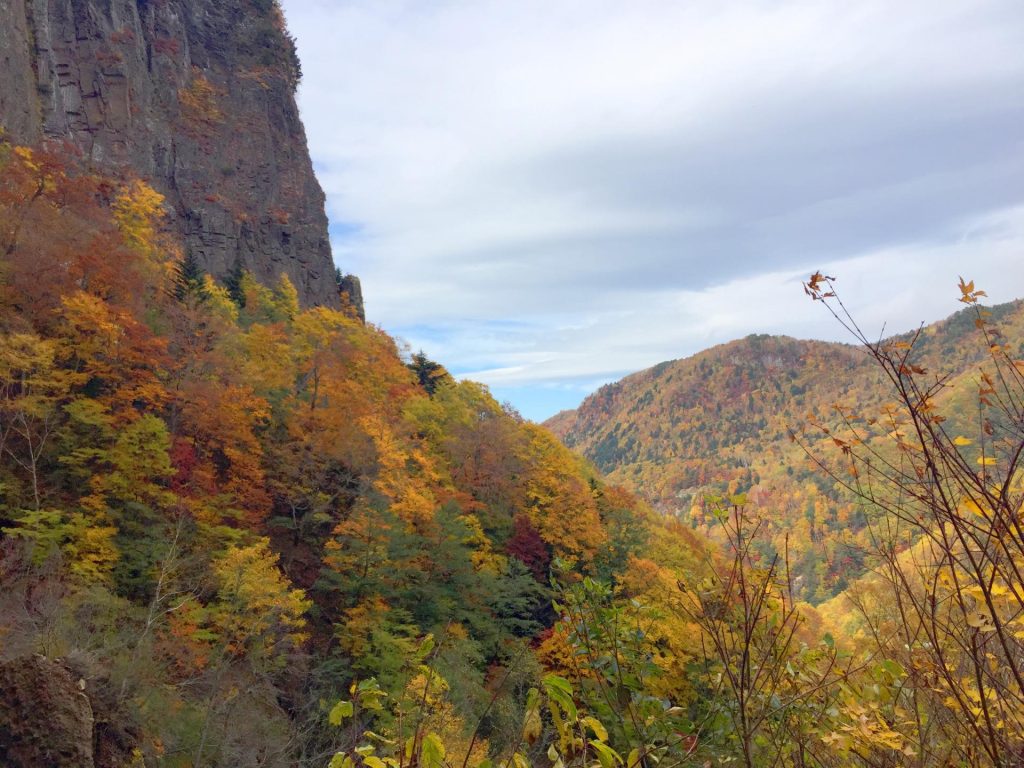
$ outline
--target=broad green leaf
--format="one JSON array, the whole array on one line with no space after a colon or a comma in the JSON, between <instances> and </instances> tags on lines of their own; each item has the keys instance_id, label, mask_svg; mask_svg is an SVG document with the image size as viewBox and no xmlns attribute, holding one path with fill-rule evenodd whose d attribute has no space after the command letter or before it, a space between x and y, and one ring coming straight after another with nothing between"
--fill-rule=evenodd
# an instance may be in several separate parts
<instances>
[{"instance_id":1,"label":"broad green leaf","mask_svg":"<svg viewBox=\"0 0 1024 768\"><path fill-rule=\"evenodd\" d=\"M445 748L441 739L436 733L430 733L425 736L421 750L421 757L419 765L423 768L444 768Z\"/></svg>"},{"instance_id":2,"label":"broad green leaf","mask_svg":"<svg viewBox=\"0 0 1024 768\"><path fill-rule=\"evenodd\" d=\"M564 712L570 721L575 721L578 712L572 697L572 686L568 681L555 675L548 675L543 678L544 689L549 698L549 703L556 705ZM552 712L553 716L557 717L557 713Z\"/></svg>"},{"instance_id":3,"label":"broad green leaf","mask_svg":"<svg viewBox=\"0 0 1024 768\"><path fill-rule=\"evenodd\" d=\"M613 749L606 744L595 739L588 742L594 749L602 768L614 768L615 765L623 762L621 756Z\"/></svg>"},{"instance_id":4,"label":"broad green leaf","mask_svg":"<svg viewBox=\"0 0 1024 768\"><path fill-rule=\"evenodd\" d=\"M354 710L353 705L351 701L339 701L331 710L329 714L329 721L332 726L340 726L346 718L352 717Z\"/></svg>"},{"instance_id":5,"label":"broad green leaf","mask_svg":"<svg viewBox=\"0 0 1024 768\"><path fill-rule=\"evenodd\" d=\"M555 689L560 690L571 696L573 692L571 684L568 680L559 676L550 673L543 678L543 683L547 690Z\"/></svg>"}]
</instances>

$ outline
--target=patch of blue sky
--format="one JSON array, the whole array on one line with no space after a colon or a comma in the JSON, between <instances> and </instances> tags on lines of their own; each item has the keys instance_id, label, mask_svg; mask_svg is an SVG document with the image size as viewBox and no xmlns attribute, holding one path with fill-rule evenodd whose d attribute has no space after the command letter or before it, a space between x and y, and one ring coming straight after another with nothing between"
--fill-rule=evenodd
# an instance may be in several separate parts
<instances>
[{"instance_id":1,"label":"patch of blue sky","mask_svg":"<svg viewBox=\"0 0 1024 768\"><path fill-rule=\"evenodd\" d=\"M360 235L363 231L363 225L357 222L341 220L331 220L329 227L329 234L332 242L336 242L349 240Z\"/></svg>"},{"instance_id":2,"label":"patch of blue sky","mask_svg":"<svg viewBox=\"0 0 1024 768\"><path fill-rule=\"evenodd\" d=\"M494 386L490 387L491 394L500 402L510 402L523 417L539 423L564 410L576 408L585 397L610 380L597 380L588 379L572 382L555 382L540 384ZM471 374L464 378L474 379Z\"/></svg>"}]
</instances>

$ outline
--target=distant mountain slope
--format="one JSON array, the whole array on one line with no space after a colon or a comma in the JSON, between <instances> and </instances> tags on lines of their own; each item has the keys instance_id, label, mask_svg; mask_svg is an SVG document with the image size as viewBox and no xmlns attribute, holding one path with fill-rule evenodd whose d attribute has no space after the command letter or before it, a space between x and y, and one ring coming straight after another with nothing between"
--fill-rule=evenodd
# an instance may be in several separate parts
<instances>
[{"instance_id":1,"label":"distant mountain slope","mask_svg":"<svg viewBox=\"0 0 1024 768\"><path fill-rule=\"evenodd\" d=\"M662 512L679 516L699 529L710 525L704 502L705 494L747 492L755 503L771 511L772 546L781 549L788 533L790 549L807 598L825 599L845 584L847 576L859 570L860 557L856 534L862 526L862 516L845 494L810 465L802 449L789 439L789 431L805 422L809 414L834 420L833 407L837 403L865 414L875 413L889 397L880 375L861 349L850 345L758 335L718 346L688 358L666 362L599 389L576 410L558 414L545 424L569 446L593 461L609 478L647 497ZM962 311L923 330L914 358L934 375L951 375L951 395L980 361L986 347L976 337L973 317ZM1019 301L992 308L993 316L1013 346L1024 340L1024 303Z\"/></svg>"}]
</instances>

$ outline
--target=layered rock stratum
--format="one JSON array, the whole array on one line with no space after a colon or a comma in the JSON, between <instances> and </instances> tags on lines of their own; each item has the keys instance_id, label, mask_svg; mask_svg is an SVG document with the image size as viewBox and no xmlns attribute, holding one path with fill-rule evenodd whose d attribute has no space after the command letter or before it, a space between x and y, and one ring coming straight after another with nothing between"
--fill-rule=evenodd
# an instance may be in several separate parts
<instances>
[{"instance_id":1,"label":"layered rock stratum","mask_svg":"<svg viewBox=\"0 0 1024 768\"><path fill-rule=\"evenodd\" d=\"M89 166L107 173L142 177L165 195L186 248L211 275L224 276L238 263L267 285L284 273L292 280L304 305L339 306L342 301L331 256L323 192L315 177L295 98L300 72L296 52L274 0L0 0L0 124L14 142L31 145L47 142L65 142Z\"/></svg>"}]
</instances>

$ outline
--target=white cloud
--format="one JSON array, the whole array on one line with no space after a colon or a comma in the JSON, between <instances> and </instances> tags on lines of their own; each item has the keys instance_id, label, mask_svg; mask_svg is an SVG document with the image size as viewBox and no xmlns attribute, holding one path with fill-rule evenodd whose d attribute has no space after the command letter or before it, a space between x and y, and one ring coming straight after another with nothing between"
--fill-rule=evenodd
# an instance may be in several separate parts
<instances>
[{"instance_id":1,"label":"white cloud","mask_svg":"<svg viewBox=\"0 0 1024 768\"><path fill-rule=\"evenodd\" d=\"M1006 299L1024 291L1020 208L1024 199L1024 9L1016 0L770 2L558 0L398 2L394 0L285 0L285 7L303 59L301 106L333 222L348 225L335 242L336 261L363 278L369 317L450 365L497 385L595 381L757 330L829 337L833 329L801 302L795 275L820 265L834 265L873 320L884 312L895 325L946 315L948 284L960 270L996 277Z\"/></svg>"},{"instance_id":2,"label":"white cloud","mask_svg":"<svg viewBox=\"0 0 1024 768\"><path fill-rule=\"evenodd\" d=\"M687 356L705 348L753 333L773 333L851 342L849 335L829 317L823 307L805 298L800 283L817 268L837 276L839 291L864 330L872 336L902 332L960 309L956 284L959 273L985 289L994 303L1019 297L1024 273L1020 266L1024 245L1024 208L1015 208L965 223L964 235L959 241L937 246L895 247L832 263L807 263L801 270L769 272L738 279L700 291L665 291L654 300L638 297L634 310L609 314L584 327L553 329L539 342L533 331L520 334L521 347L501 357L522 360L521 364L476 371L472 376L496 387L521 385L539 381L553 384L580 378L597 382L608 373L639 370L667 359Z\"/></svg>"}]
</instances>

